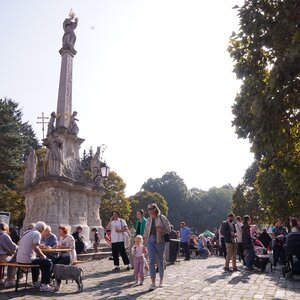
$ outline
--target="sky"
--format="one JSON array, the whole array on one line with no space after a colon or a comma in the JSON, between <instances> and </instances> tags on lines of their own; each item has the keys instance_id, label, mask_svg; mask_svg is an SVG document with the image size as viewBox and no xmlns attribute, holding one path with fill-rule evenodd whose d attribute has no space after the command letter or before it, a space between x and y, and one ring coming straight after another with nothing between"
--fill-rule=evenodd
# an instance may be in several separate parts
<instances>
[{"instance_id":1,"label":"sky","mask_svg":"<svg viewBox=\"0 0 300 300\"><path fill-rule=\"evenodd\" d=\"M131 0L76 0L25 0L0 1L0 67L0 98L6 97L15 100L23 110L23 119L32 125L38 138L42 140L42 128L37 117L43 113L47 116L56 109L61 58L58 52L62 45L63 28L62 24L72 7L80 21L75 32L77 39L75 46L77 53L73 61L73 110L78 111L79 136L85 140L80 151L104 144L108 147L103 155L108 165L122 177L126 184L126 195L130 196L139 191L143 183L150 178L157 178L168 172L174 171L182 178L189 189L194 187L204 190L230 183L234 186L241 182L245 171L252 164L253 158L248 141L238 139L231 124L233 117L231 109L240 85L233 72L233 63L227 51L228 42L232 31L238 30L237 11L231 8L236 4L241 5L243 0Z\"/></svg>"}]
</instances>

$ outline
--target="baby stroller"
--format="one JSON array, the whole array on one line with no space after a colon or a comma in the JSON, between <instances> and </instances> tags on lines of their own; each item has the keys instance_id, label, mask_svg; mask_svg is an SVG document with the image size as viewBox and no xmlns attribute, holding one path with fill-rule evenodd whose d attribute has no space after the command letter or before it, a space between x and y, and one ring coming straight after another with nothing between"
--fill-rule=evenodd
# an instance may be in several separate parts
<instances>
[{"instance_id":1,"label":"baby stroller","mask_svg":"<svg viewBox=\"0 0 300 300\"><path fill-rule=\"evenodd\" d=\"M254 249L255 257L253 262L254 266L258 268L263 272L265 271L268 264L270 264L270 269L272 272L272 264L269 258L269 256L267 250L259 240L255 240L254 243Z\"/></svg>"},{"instance_id":2,"label":"baby stroller","mask_svg":"<svg viewBox=\"0 0 300 300\"><path fill-rule=\"evenodd\" d=\"M282 267L282 271L283 277L287 277L290 281L294 279L294 275L300 275L300 233L290 233L287 238L286 251L286 262L285 266Z\"/></svg>"}]
</instances>

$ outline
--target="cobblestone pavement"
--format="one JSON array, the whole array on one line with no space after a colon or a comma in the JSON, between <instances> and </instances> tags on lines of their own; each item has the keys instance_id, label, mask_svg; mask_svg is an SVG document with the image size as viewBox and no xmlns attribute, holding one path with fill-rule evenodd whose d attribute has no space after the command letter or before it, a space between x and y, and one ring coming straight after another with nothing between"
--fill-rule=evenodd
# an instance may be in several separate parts
<instances>
[{"instance_id":1,"label":"cobblestone pavement","mask_svg":"<svg viewBox=\"0 0 300 300\"><path fill-rule=\"evenodd\" d=\"M295 276L294 281L289 281L282 277L279 269L272 272L262 273L258 271L254 273L248 273L240 267L243 271L231 273L222 271L224 259L220 257L212 257L206 260L198 259L178 262L174 265L168 266L165 272L165 286L152 291L147 291L151 280L147 276L144 285L135 287L132 286L134 282L133 271L126 271L125 267L121 267L121 271L116 273L112 272L113 262L106 258L98 261L87 262L80 265L84 270L84 292L79 294L76 291L77 287L75 282L64 283L59 293L41 293L33 288L29 288L26 292L22 290L22 285L20 291L16 294L13 289L0 289L0 300L13 299L47 299L47 298L64 300L97 299L199 299L290 299L300 299L300 277Z\"/></svg>"}]
</instances>

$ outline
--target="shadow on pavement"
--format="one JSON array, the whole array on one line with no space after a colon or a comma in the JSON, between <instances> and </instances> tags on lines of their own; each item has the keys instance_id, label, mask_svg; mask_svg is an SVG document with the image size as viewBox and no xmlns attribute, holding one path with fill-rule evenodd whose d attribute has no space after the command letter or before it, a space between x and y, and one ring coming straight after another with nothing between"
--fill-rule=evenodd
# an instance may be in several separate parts
<instances>
[{"instance_id":1,"label":"shadow on pavement","mask_svg":"<svg viewBox=\"0 0 300 300\"><path fill-rule=\"evenodd\" d=\"M236 276L231 279L229 279L231 280L227 283L233 285L240 283L240 282L245 283L249 283L249 274L243 274Z\"/></svg>"},{"instance_id":2,"label":"shadow on pavement","mask_svg":"<svg viewBox=\"0 0 300 300\"><path fill-rule=\"evenodd\" d=\"M223 264L220 264L216 265L211 265L207 266L207 270L208 269L218 268L224 266Z\"/></svg>"},{"instance_id":3,"label":"shadow on pavement","mask_svg":"<svg viewBox=\"0 0 300 300\"><path fill-rule=\"evenodd\" d=\"M214 283L218 281L218 280L222 280L226 278L227 277L229 277L233 274L229 272L224 272L222 273L221 273L217 275L215 275L211 277L206 278L205 281L209 283Z\"/></svg>"},{"instance_id":4,"label":"shadow on pavement","mask_svg":"<svg viewBox=\"0 0 300 300\"><path fill-rule=\"evenodd\" d=\"M55 297L59 298L64 296L78 294L77 289L77 285L74 285L74 292L68 292L64 293L63 290L63 285L60 292L47 292L41 293L38 289L34 288L27 288L26 292L25 290L21 284L20 289L17 293L13 290L1 289L0 292L0 299L13 299L15 298L19 299L23 297L29 298L27 297L31 296L35 298L39 298L43 297L44 298L51 297L51 298ZM1 298L4 297L6 298Z\"/></svg>"}]
</instances>

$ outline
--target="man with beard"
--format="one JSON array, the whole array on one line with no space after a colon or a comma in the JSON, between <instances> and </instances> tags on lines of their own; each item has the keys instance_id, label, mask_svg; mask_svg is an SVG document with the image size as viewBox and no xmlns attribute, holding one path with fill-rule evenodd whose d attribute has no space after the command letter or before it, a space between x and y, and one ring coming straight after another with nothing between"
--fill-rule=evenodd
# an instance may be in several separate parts
<instances>
[{"instance_id":1,"label":"man with beard","mask_svg":"<svg viewBox=\"0 0 300 300\"><path fill-rule=\"evenodd\" d=\"M227 218L227 220L223 222L221 230L221 233L224 237L226 247L227 255L226 257L224 270L229 272L229 265L231 259L232 263L233 271L238 271L236 264L237 244L236 235L237 237L235 225L233 221L235 217L233 213L230 213Z\"/></svg>"}]
</instances>

